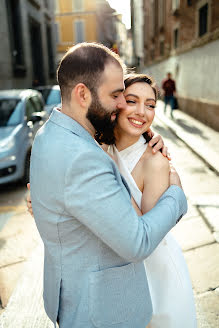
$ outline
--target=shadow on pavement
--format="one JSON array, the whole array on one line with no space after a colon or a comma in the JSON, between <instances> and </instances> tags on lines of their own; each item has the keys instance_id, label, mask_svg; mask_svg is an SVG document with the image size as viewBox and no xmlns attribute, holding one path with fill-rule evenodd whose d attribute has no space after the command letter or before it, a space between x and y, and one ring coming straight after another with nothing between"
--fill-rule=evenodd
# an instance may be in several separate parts
<instances>
[{"instance_id":1,"label":"shadow on pavement","mask_svg":"<svg viewBox=\"0 0 219 328\"><path fill-rule=\"evenodd\" d=\"M182 119L175 119L175 123L176 123L188 132L193 134L197 134L204 139L206 140L210 139L203 134L203 131L198 128L191 125L188 125L188 122Z\"/></svg>"},{"instance_id":2,"label":"shadow on pavement","mask_svg":"<svg viewBox=\"0 0 219 328\"><path fill-rule=\"evenodd\" d=\"M165 139L171 139L171 141L177 145L181 144L180 143L180 140L176 138L173 138L173 136L168 129L161 126L155 123L153 123L153 126L160 135ZM152 129L153 131L153 128Z\"/></svg>"},{"instance_id":3,"label":"shadow on pavement","mask_svg":"<svg viewBox=\"0 0 219 328\"><path fill-rule=\"evenodd\" d=\"M11 183L0 185L0 206L17 206L22 202L23 202L27 189L26 186L19 182L15 182L17 183Z\"/></svg>"},{"instance_id":4,"label":"shadow on pavement","mask_svg":"<svg viewBox=\"0 0 219 328\"><path fill-rule=\"evenodd\" d=\"M0 238L0 249L5 245L6 241L6 240L2 238L1 240Z\"/></svg>"}]
</instances>

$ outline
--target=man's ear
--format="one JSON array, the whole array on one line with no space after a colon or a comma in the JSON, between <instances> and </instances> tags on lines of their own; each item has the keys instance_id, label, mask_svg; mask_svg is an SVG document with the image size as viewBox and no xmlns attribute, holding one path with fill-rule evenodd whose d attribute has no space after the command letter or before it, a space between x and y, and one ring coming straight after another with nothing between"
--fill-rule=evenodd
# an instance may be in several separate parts
<instances>
[{"instance_id":1,"label":"man's ear","mask_svg":"<svg viewBox=\"0 0 219 328\"><path fill-rule=\"evenodd\" d=\"M78 83L72 91L75 99L78 104L82 107L88 107L91 101L91 94L90 90L86 87L86 85L82 83Z\"/></svg>"}]
</instances>

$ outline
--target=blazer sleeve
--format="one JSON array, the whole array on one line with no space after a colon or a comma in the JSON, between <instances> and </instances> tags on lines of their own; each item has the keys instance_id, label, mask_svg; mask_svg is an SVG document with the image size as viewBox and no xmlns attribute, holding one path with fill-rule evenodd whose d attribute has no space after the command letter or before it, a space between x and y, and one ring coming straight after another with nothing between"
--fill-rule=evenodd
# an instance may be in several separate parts
<instances>
[{"instance_id":1,"label":"blazer sleeve","mask_svg":"<svg viewBox=\"0 0 219 328\"><path fill-rule=\"evenodd\" d=\"M162 196L156 205L152 210L140 217L138 217L131 204L129 195L124 185L119 181L115 174L112 161L106 154L102 154L102 150L98 151L88 151L84 153L77 154L73 159L67 170L65 178L65 193L64 197L66 210L68 214L78 220L88 228L98 237L120 256L132 262L143 260L153 251L168 232L176 223L181 216L186 213L187 207L187 202L182 189L176 186L171 186Z\"/></svg>"}]
</instances>

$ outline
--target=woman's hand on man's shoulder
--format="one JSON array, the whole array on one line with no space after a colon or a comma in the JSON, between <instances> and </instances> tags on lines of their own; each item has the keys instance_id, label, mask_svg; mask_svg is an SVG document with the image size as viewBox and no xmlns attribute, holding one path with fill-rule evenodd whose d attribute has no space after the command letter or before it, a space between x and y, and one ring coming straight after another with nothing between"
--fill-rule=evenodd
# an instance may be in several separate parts
<instances>
[{"instance_id":1,"label":"woman's hand on man's shoulder","mask_svg":"<svg viewBox=\"0 0 219 328\"><path fill-rule=\"evenodd\" d=\"M153 150L153 149L149 147L147 147L147 149L143 157L144 164L143 162L143 164L145 168L151 171L155 172L159 170L163 170L164 172L169 173L170 168L169 161L167 158L168 157L164 157L161 152L156 152L154 155Z\"/></svg>"}]
</instances>

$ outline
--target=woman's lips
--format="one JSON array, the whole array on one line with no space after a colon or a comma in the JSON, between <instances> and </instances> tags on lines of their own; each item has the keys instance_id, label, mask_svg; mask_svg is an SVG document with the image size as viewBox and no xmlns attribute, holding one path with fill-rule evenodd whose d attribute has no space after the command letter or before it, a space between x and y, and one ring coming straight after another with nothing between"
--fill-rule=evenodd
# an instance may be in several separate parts
<instances>
[{"instance_id":1,"label":"woman's lips","mask_svg":"<svg viewBox=\"0 0 219 328\"><path fill-rule=\"evenodd\" d=\"M134 127L141 128L144 124L146 122L132 118L127 119L129 120L130 124L132 124Z\"/></svg>"}]
</instances>

